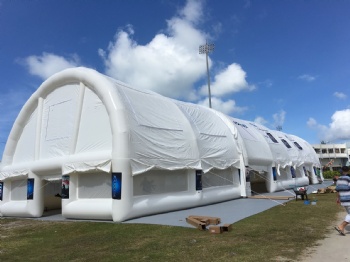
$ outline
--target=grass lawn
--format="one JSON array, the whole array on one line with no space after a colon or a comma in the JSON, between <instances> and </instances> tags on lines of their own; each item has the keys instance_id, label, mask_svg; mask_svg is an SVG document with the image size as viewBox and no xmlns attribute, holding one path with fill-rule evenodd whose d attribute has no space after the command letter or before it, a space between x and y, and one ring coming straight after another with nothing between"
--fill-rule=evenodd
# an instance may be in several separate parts
<instances>
[{"instance_id":1,"label":"grass lawn","mask_svg":"<svg viewBox=\"0 0 350 262\"><path fill-rule=\"evenodd\" d=\"M18 219L0 218L0 261L163 261L245 261L285 261L296 260L303 250L307 247L315 245L316 241L324 237L328 233L326 228L335 221L338 212L344 210L335 204L336 194L313 194L318 200L317 205L304 205L303 200L296 201L292 200L285 206L278 206L235 223L231 226L233 231L220 234L213 234L193 228L188 228L154 225L129 224L94 222L58 222L40 221L29 219ZM216 214L207 214L214 217Z\"/></svg>"}]
</instances>

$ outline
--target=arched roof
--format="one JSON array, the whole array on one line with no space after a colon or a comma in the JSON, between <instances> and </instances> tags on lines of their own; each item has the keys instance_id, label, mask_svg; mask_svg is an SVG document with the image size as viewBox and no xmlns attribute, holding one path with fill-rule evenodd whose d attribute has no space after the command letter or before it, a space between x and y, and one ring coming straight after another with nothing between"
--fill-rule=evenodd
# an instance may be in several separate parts
<instances>
[{"instance_id":1,"label":"arched roof","mask_svg":"<svg viewBox=\"0 0 350 262\"><path fill-rule=\"evenodd\" d=\"M172 100L150 91L138 90L91 69L83 68L70 68L56 74L45 81L24 105L15 122L10 134L4 151L3 162L4 169L16 172L22 168L34 166L39 169L54 165L58 168L71 162L94 161L94 157L102 161L110 159L130 159L132 174L138 174L153 168L173 170L178 169L202 169L207 171L213 168L223 169L232 166L239 167L239 154L233 132L218 115L214 110L197 105Z\"/></svg>"}]
</instances>

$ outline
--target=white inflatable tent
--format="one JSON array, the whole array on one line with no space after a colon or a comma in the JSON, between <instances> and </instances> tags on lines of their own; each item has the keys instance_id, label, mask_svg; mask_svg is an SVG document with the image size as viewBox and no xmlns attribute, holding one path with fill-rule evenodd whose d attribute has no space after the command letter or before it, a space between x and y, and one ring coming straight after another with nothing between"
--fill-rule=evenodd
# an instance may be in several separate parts
<instances>
[{"instance_id":1,"label":"white inflatable tent","mask_svg":"<svg viewBox=\"0 0 350 262\"><path fill-rule=\"evenodd\" d=\"M255 130L256 141L248 142L230 118L212 109L167 98L149 91L140 91L88 68L72 68L58 73L46 80L28 100L19 114L10 133L3 156L0 171L0 185L2 189L0 200L0 215L5 216L40 217L45 210L61 209L63 217L81 219L104 219L118 222L145 215L198 206L247 196L246 185L246 166L263 166L270 177L273 166L278 168L274 151L259 132ZM272 192L282 188L271 186L268 190Z\"/></svg>"},{"instance_id":2,"label":"white inflatable tent","mask_svg":"<svg viewBox=\"0 0 350 262\"><path fill-rule=\"evenodd\" d=\"M320 169L320 163L315 152L307 142L296 136L286 134L279 131L269 129L259 124L247 121L232 118L232 121L236 126L244 142L246 153L246 164L252 191L257 193L262 192L274 192L289 189L295 187L308 185L309 183L314 184L324 181L318 178L316 176Z\"/></svg>"},{"instance_id":3,"label":"white inflatable tent","mask_svg":"<svg viewBox=\"0 0 350 262\"><path fill-rule=\"evenodd\" d=\"M106 219L116 221L122 221L133 217L202 205L241 197L245 191L245 180L241 178L240 169L244 167L239 146L237 146L237 132L233 125L226 125L224 116L213 110L200 106L180 102L164 97L152 92L137 90L93 70L84 68L74 68L65 70L51 77L41 85L25 104L15 122L8 139L3 156L0 177L4 189L0 206L0 213L5 216L41 217L44 210L62 208L62 215L67 218L90 219Z\"/></svg>"}]
</instances>

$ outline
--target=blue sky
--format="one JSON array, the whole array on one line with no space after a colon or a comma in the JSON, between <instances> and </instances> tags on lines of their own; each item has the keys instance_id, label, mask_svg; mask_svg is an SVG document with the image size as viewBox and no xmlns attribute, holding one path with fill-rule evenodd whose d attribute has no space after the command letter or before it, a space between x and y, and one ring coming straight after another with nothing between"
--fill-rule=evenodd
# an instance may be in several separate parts
<instances>
[{"instance_id":1,"label":"blue sky","mask_svg":"<svg viewBox=\"0 0 350 262\"><path fill-rule=\"evenodd\" d=\"M69 67L82 66L89 67L136 87L150 89L172 98L208 106L205 55L199 55L198 47L206 42L215 44L215 51L209 55L212 101L213 108L233 117L257 122L273 129L281 125L284 132L298 136L313 144L322 141L342 142L350 139L350 105L348 96L350 87L350 1L306 0L269 0L265 1L251 0L187 0L100 0L34 0L30 1L12 0L0 0L0 104L1 108L0 123L0 156L3 151L9 133L17 115L28 98L50 75Z\"/></svg>"}]
</instances>

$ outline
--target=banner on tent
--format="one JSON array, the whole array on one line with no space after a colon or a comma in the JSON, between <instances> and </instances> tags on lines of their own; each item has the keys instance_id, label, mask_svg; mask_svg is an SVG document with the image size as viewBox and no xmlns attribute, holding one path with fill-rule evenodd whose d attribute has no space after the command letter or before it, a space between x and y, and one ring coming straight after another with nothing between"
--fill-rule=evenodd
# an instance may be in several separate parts
<instances>
[{"instance_id":1,"label":"banner on tent","mask_svg":"<svg viewBox=\"0 0 350 262\"><path fill-rule=\"evenodd\" d=\"M202 188L202 170L196 170L196 191L198 191L202 190L203 186Z\"/></svg>"},{"instance_id":2,"label":"banner on tent","mask_svg":"<svg viewBox=\"0 0 350 262\"><path fill-rule=\"evenodd\" d=\"M0 201L4 200L3 199L3 182L0 182Z\"/></svg>"},{"instance_id":3,"label":"banner on tent","mask_svg":"<svg viewBox=\"0 0 350 262\"><path fill-rule=\"evenodd\" d=\"M120 200L121 198L122 180L122 173L112 173L112 199L115 199Z\"/></svg>"},{"instance_id":4,"label":"banner on tent","mask_svg":"<svg viewBox=\"0 0 350 262\"><path fill-rule=\"evenodd\" d=\"M65 175L63 176L62 177L62 189L61 193L62 199L69 199L69 187L70 177L69 175Z\"/></svg>"},{"instance_id":5,"label":"banner on tent","mask_svg":"<svg viewBox=\"0 0 350 262\"><path fill-rule=\"evenodd\" d=\"M33 200L34 196L34 178L31 178L27 179L27 200Z\"/></svg>"}]
</instances>

